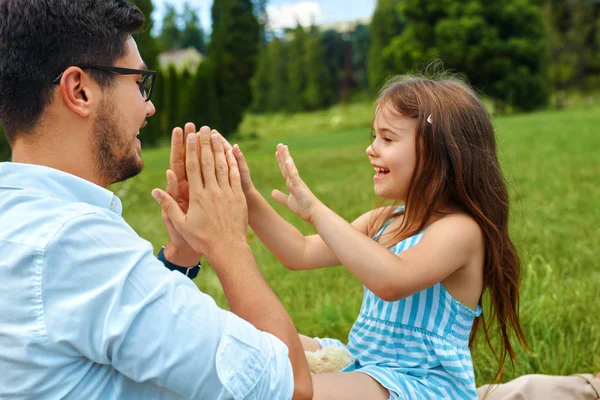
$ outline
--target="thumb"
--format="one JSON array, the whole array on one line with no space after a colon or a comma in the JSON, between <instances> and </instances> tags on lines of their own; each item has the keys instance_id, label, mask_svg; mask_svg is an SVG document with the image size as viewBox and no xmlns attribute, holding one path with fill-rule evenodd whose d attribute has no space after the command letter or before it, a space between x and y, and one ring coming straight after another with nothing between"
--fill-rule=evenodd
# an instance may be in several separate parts
<instances>
[{"instance_id":1,"label":"thumb","mask_svg":"<svg viewBox=\"0 0 600 400\"><path fill-rule=\"evenodd\" d=\"M271 196L272 194L272 198L279 203L287 206L289 196L285 194L278 190L273 190Z\"/></svg>"},{"instance_id":2,"label":"thumb","mask_svg":"<svg viewBox=\"0 0 600 400\"><path fill-rule=\"evenodd\" d=\"M177 237L178 233L173 223L167 215L165 211L163 210L161 214L164 224L167 230L168 234L171 239Z\"/></svg>"},{"instance_id":3,"label":"thumb","mask_svg":"<svg viewBox=\"0 0 600 400\"><path fill-rule=\"evenodd\" d=\"M152 195L159 204L166 215L171 221L176 228L182 224L183 224L186 216L177 203L169 194L162 190L158 189L154 189L152 192Z\"/></svg>"}]
</instances>

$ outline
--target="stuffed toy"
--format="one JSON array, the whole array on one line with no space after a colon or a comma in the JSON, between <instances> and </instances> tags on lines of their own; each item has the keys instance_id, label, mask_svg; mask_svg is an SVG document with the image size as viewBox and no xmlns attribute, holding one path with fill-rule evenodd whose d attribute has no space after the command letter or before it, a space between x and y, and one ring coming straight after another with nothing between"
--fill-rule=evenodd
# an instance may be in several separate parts
<instances>
[{"instance_id":1,"label":"stuffed toy","mask_svg":"<svg viewBox=\"0 0 600 400\"><path fill-rule=\"evenodd\" d=\"M315 351L304 351L312 374L318 374L338 372L349 365L354 362L354 359L350 352L344 347L329 346Z\"/></svg>"}]
</instances>

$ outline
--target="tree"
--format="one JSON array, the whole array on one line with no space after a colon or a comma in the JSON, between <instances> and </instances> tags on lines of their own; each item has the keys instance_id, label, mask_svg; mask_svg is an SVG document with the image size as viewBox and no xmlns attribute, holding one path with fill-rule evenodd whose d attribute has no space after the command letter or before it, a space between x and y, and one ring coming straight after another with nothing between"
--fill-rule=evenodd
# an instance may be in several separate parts
<instances>
[{"instance_id":1,"label":"tree","mask_svg":"<svg viewBox=\"0 0 600 400\"><path fill-rule=\"evenodd\" d=\"M152 16L154 8L151 0L135 0L134 2L139 9L144 13L145 19L144 27L135 36L135 38L141 55L149 69L156 69L158 55L160 51L159 46L156 39L151 36L151 28L153 23Z\"/></svg>"},{"instance_id":2,"label":"tree","mask_svg":"<svg viewBox=\"0 0 600 400\"><path fill-rule=\"evenodd\" d=\"M267 6L268 0L255 0L255 7L258 23L259 21L259 40L263 47L266 47L269 37L267 30L268 23L268 19Z\"/></svg>"},{"instance_id":3,"label":"tree","mask_svg":"<svg viewBox=\"0 0 600 400\"><path fill-rule=\"evenodd\" d=\"M330 104L333 96L331 86L330 72L326 66L323 46L321 40L321 35L316 27L312 27L307 36L305 44L304 57L304 65L306 69L306 86L303 94L305 110L314 110L322 108Z\"/></svg>"},{"instance_id":4,"label":"tree","mask_svg":"<svg viewBox=\"0 0 600 400\"><path fill-rule=\"evenodd\" d=\"M195 10L192 9L186 1L184 6L183 19L185 27L181 35L181 48L187 48L192 47L202 53L206 53L206 47L203 30L200 26L198 15Z\"/></svg>"},{"instance_id":5,"label":"tree","mask_svg":"<svg viewBox=\"0 0 600 400\"><path fill-rule=\"evenodd\" d=\"M592 81L600 75L600 24L600 1L578 0L561 1L555 0L538 0L541 4L543 11L548 49L549 66L547 75L549 83L552 89L559 92L570 88L587 89ZM556 96L557 100L556 106L561 107L560 96Z\"/></svg>"},{"instance_id":6,"label":"tree","mask_svg":"<svg viewBox=\"0 0 600 400\"><path fill-rule=\"evenodd\" d=\"M292 31L293 39L289 41L287 46L288 50L287 55L287 77L288 81L287 90L287 107L289 112L297 112L305 109L304 98L304 94L306 90L307 82L305 59L304 55L306 47L306 34L302 26L298 24L296 28Z\"/></svg>"},{"instance_id":7,"label":"tree","mask_svg":"<svg viewBox=\"0 0 600 400\"><path fill-rule=\"evenodd\" d=\"M259 33L259 25L253 10L252 0L214 0L212 8L213 27L211 40L208 50L208 56L213 68L217 99L222 114L217 128L225 135L235 132L241 121L244 113L252 101L250 81L255 71L258 53Z\"/></svg>"},{"instance_id":8,"label":"tree","mask_svg":"<svg viewBox=\"0 0 600 400\"><path fill-rule=\"evenodd\" d=\"M179 24L179 17L177 11L173 5L167 3L165 15L163 19L162 30L160 36L162 43L164 49L169 50L177 49L181 48L182 37L182 33Z\"/></svg>"},{"instance_id":9,"label":"tree","mask_svg":"<svg viewBox=\"0 0 600 400\"><path fill-rule=\"evenodd\" d=\"M286 48L283 41L278 38L274 38L269 44L267 50L267 58L269 67L267 101L267 110L272 111L279 111L287 108L287 73Z\"/></svg>"},{"instance_id":10,"label":"tree","mask_svg":"<svg viewBox=\"0 0 600 400\"><path fill-rule=\"evenodd\" d=\"M357 85L360 89L367 89L369 86L367 71L367 60L370 44L371 46L371 33L368 27L365 25L359 24L350 35L350 41L352 49L352 58L353 70L355 75L354 80Z\"/></svg>"},{"instance_id":11,"label":"tree","mask_svg":"<svg viewBox=\"0 0 600 400\"><path fill-rule=\"evenodd\" d=\"M260 113L267 111L268 105L269 80L270 68L268 56L268 48L260 47L257 66L254 76L251 81L251 87L253 100L251 108L253 112Z\"/></svg>"},{"instance_id":12,"label":"tree","mask_svg":"<svg viewBox=\"0 0 600 400\"><path fill-rule=\"evenodd\" d=\"M324 61L330 76L330 90L337 95L335 101L342 97L341 95L342 83L344 79L346 63L346 57L348 50L347 42L344 39L340 33L334 30L327 30L322 35L322 44L324 51Z\"/></svg>"},{"instance_id":13,"label":"tree","mask_svg":"<svg viewBox=\"0 0 600 400\"><path fill-rule=\"evenodd\" d=\"M182 101L181 97L185 91L183 89L180 83L179 75L177 70L173 64L171 64L168 69L166 79L168 82L167 89L168 91L164 93L166 97L164 97L164 103L166 111L165 119L166 129L170 129L181 125L180 116Z\"/></svg>"},{"instance_id":14,"label":"tree","mask_svg":"<svg viewBox=\"0 0 600 400\"><path fill-rule=\"evenodd\" d=\"M367 62L367 68L370 88L374 91L377 91L381 85L388 77L394 73L390 60L384 56L384 50L389 44L392 39L401 33L403 29L403 25L397 13L397 5L400 0L378 0L377 5L372 18L370 26L372 37Z\"/></svg>"},{"instance_id":15,"label":"tree","mask_svg":"<svg viewBox=\"0 0 600 400\"><path fill-rule=\"evenodd\" d=\"M218 102L214 101L217 96L213 68L210 62L205 61L199 65L197 70L194 75L187 91L188 95L185 102L182 106L184 113L182 117L182 121L195 123L198 129L204 125L217 128L220 119L219 116Z\"/></svg>"},{"instance_id":16,"label":"tree","mask_svg":"<svg viewBox=\"0 0 600 400\"><path fill-rule=\"evenodd\" d=\"M486 0L474 0L450 2L446 0L431 0L425 8L420 0L403 0L398 7L401 17L406 22L406 28L385 50L385 54L399 71L406 71L430 62L435 59L441 59L447 68L465 74L472 85L495 99L497 108L502 111L507 106L526 111L543 106L547 103L548 95L544 79L544 72L546 65L546 52L543 22L540 9L527 0L506 0L490 2Z\"/></svg>"}]
</instances>

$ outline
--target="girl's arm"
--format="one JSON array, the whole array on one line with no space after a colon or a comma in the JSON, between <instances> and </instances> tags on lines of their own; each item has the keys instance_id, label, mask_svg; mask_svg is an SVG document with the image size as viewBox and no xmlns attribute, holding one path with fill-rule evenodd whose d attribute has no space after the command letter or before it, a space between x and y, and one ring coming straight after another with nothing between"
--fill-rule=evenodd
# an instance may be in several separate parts
<instances>
[{"instance_id":1,"label":"girl's arm","mask_svg":"<svg viewBox=\"0 0 600 400\"><path fill-rule=\"evenodd\" d=\"M477 223L466 215L452 215L442 219L430 226L420 242L411 248L397 255L359 232L315 197L301 179L286 146L279 146L277 155L290 195L286 195L280 192L274 194L275 199L314 225L321 237L342 264L368 288L379 297L387 301L395 301L409 296L444 280L472 259L474 254L483 248L483 236Z\"/></svg>"},{"instance_id":2,"label":"girl's arm","mask_svg":"<svg viewBox=\"0 0 600 400\"><path fill-rule=\"evenodd\" d=\"M238 162L248 206L249 223L255 233L266 246L286 268L294 270L304 270L321 268L340 265L339 259L331 249L322 239L319 235L306 236L295 227L280 216L253 185L247 164L239 147L234 146L234 154ZM367 227L370 216L370 211L355 220L350 227L362 235L366 235Z\"/></svg>"}]
</instances>

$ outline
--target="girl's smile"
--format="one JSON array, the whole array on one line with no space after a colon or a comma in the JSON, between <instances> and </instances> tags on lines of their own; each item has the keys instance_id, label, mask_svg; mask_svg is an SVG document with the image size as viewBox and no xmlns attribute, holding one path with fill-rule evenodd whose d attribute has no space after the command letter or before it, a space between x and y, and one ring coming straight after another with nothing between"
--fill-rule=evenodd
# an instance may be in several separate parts
<instances>
[{"instance_id":1,"label":"girl's smile","mask_svg":"<svg viewBox=\"0 0 600 400\"><path fill-rule=\"evenodd\" d=\"M383 179L389 174L390 170L386 168L375 165L373 165L374 168L376 172L375 176L373 178L375 182L376 182Z\"/></svg>"}]
</instances>

